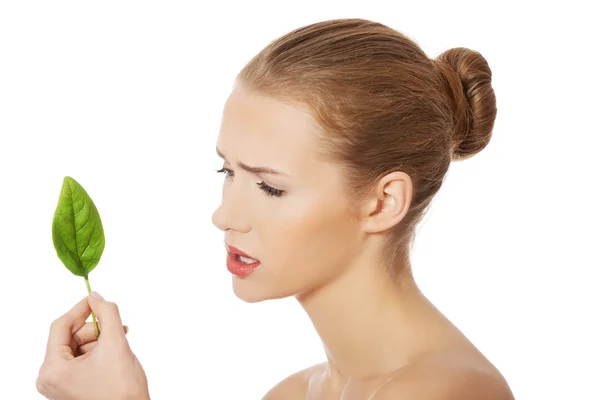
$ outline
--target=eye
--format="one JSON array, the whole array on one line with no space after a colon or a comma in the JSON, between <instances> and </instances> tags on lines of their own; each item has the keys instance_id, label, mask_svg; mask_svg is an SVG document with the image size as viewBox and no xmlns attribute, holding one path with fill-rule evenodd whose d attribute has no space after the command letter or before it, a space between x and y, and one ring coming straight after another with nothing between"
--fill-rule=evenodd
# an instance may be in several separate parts
<instances>
[{"instance_id":1,"label":"eye","mask_svg":"<svg viewBox=\"0 0 600 400\"><path fill-rule=\"evenodd\" d=\"M260 188L263 191L269 196L282 197L285 192L283 190L275 189L268 185L263 182L256 183Z\"/></svg>"},{"instance_id":2,"label":"eye","mask_svg":"<svg viewBox=\"0 0 600 400\"><path fill-rule=\"evenodd\" d=\"M285 194L285 191L277 189L274 188L270 186L263 182L262 182L257 183L257 184L261 190L267 194L268 196L281 197ZM233 177L234 173L234 171L230 169L224 167L220 168L222 169L216 170L216 172L221 173L225 173L227 178Z\"/></svg>"},{"instance_id":3,"label":"eye","mask_svg":"<svg viewBox=\"0 0 600 400\"><path fill-rule=\"evenodd\" d=\"M233 176L233 171L224 167L220 168L222 169L216 170L217 173L225 173L227 178Z\"/></svg>"}]
</instances>

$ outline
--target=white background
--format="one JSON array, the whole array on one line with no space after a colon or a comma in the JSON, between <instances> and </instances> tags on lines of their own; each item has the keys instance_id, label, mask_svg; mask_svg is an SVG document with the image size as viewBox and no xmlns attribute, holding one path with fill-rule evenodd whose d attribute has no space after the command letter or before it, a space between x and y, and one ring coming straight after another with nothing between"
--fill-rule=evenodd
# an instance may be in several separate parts
<instances>
[{"instance_id":1,"label":"white background","mask_svg":"<svg viewBox=\"0 0 600 400\"><path fill-rule=\"evenodd\" d=\"M204 6L198 1L14 1L0 2L0 399L40 399L34 385L44 354L49 324L87 294L83 278L72 276L57 257L51 239L51 224L64 176L72 176L87 190L101 213L107 246L90 279L92 288L119 305L131 345L146 370L153 399L257 399L286 375L325 359L321 344L306 315L293 298L247 305L233 295L221 235L209 217L220 202L222 176L213 171L221 167L215 148L222 108L237 71L270 41L299 26L329 18L358 17L380 21L412 37L432 57L451 47L465 46L483 53L491 67L499 112L491 144L474 158L452 165L445 183L422 224L411 258L418 283L431 300L464 332L505 375L518 399L599 399L598 288L598 197L599 83L597 14L581 2L520 2L442 1L344 2L217 2Z\"/></svg>"}]
</instances>

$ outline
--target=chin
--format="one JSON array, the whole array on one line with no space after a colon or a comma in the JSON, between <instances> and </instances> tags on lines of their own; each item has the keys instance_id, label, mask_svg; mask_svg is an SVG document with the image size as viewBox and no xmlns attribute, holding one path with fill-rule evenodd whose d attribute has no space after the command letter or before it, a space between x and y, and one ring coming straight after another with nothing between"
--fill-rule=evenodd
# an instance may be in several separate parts
<instances>
[{"instance_id":1,"label":"chin","mask_svg":"<svg viewBox=\"0 0 600 400\"><path fill-rule=\"evenodd\" d=\"M249 303L256 303L264 301L285 298L290 296L293 294L288 294L281 292L281 289L277 291L262 284L257 280L253 280L251 276L244 278L239 278L235 276L232 276L232 288L234 293L239 299Z\"/></svg>"}]
</instances>

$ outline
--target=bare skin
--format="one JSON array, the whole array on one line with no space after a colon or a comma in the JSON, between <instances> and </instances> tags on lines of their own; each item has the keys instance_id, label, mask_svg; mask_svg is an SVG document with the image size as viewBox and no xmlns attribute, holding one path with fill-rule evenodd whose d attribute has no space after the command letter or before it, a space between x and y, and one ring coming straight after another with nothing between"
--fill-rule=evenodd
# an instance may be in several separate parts
<instances>
[{"instance_id":1,"label":"bare skin","mask_svg":"<svg viewBox=\"0 0 600 400\"><path fill-rule=\"evenodd\" d=\"M226 102L217 147L224 159L227 176L224 182L222 203L213 215L213 223L224 232L226 243L240 249L261 262L259 268L245 278L233 277L233 290L240 299L250 302L293 296L297 298L312 322L323 343L327 361L299 372L283 380L267 393L263 399L308 400L463 399L512 400L513 396L501 374L450 321L443 316L418 288L413 278L410 265L398 265L400 273L393 279L383 271L378 256L391 227L401 222L410 206L412 183L408 175L398 170L381 178L371 196L360 205L358 214L350 211L341 183L341 167L318 158L316 137L320 129L310 114L299 104L285 103L236 87ZM243 168L239 163L276 169L284 174L256 173ZM267 195L261 188L261 182L286 193L280 197Z\"/></svg>"},{"instance_id":2,"label":"bare skin","mask_svg":"<svg viewBox=\"0 0 600 400\"><path fill-rule=\"evenodd\" d=\"M126 400L150 400L147 377L138 359L133 353L125 336L129 328L122 325L119 309L116 304L93 296L94 291L51 324L45 357L36 380L36 390L46 398L54 400L99 400L103 399ZM85 322L93 311L97 317L100 336L96 338L92 322Z\"/></svg>"}]
</instances>

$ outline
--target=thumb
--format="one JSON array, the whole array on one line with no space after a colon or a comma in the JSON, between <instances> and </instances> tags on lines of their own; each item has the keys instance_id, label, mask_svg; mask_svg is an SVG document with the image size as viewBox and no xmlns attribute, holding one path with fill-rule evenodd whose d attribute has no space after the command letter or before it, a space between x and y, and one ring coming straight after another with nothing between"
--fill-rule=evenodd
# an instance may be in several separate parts
<instances>
[{"instance_id":1,"label":"thumb","mask_svg":"<svg viewBox=\"0 0 600 400\"><path fill-rule=\"evenodd\" d=\"M101 323L101 330L99 340L102 338L116 341L125 340L125 335L119 310L116 303L107 301L95 291L92 291L88 296L88 302L92 311Z\"/></svg>"}]
</instances>

